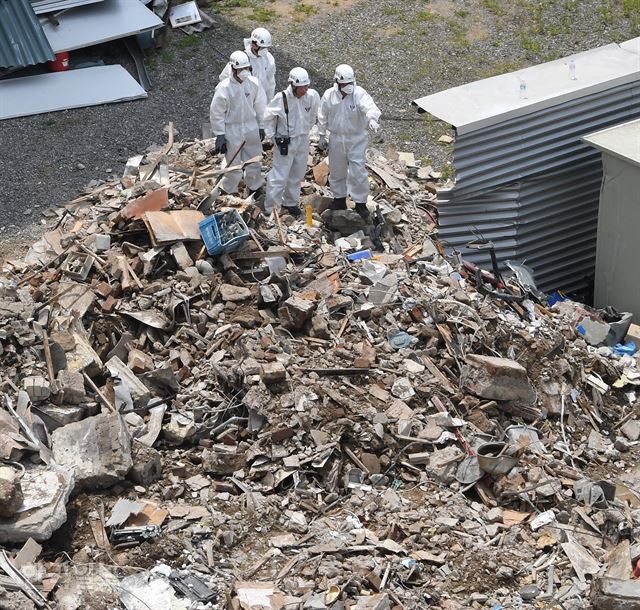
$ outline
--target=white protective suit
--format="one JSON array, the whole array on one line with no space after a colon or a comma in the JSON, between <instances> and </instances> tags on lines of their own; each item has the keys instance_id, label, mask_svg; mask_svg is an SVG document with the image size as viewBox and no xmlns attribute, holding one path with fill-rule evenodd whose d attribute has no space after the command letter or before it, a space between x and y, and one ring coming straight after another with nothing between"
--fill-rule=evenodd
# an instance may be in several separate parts
<instances>
[{"instance_id":1,"label":"white protective suit","mask_svg":"<svg viewBox=\"0 0 640 610\"><path fill-rule=\"evenodd\" d=\"M318 118L319 135L324 136L329 131L328 144L329 182L334 197L339 198L349 195L357 203L366 203L369 193L368 176L365 164L369 121L373 120L378 122L381 112L371 97L362 87L355 85L354 92L344 97L335 83L332 88L326 90L321 100Z\"/></svg>"},{"instance_id":2,"label":"white protective suit","mask_svg":"<svg viewBox=\"0 0 640 610\"><path fill-rule=\"evenodd\" d=\"M271 212L274 207L279 210L281 206L297 206L300 194L300 185L306 171L309 148L309 132L316 122L320 99L318 92L309 88L303 97L298 98L294 95L291 85L285 90L288 106L288 128L282 92L278 92L268 105L265 114L265 138L269 139L276 135L290 137L288 155L283 156L277 145L274 146L273 165L267 177L267 186L265 202L265 212Z\"/></svg>"},{"instance_id":3,"label":"white protective suit","mask_svg":"<svg viewBox=\"0 0 640 610\"><path fill-rule=\"evenodd\" d=\"M251 50L251 39L247 37L244 41L244 49L250 61L252 70L252 76L258 79L264 90L267 101L272 99L275 93L275 76L276 70L275 59L268 49L263 48L260 55L256 57ZM231 68L228 62L219 76L219 82L231 76Z\"/></svg>"},{"instance_id":4,"label":"white protective suit","mask_svg":"<svg viewBox=\"0 0 640 610\"><path fill-rule=\"evenodd\" d=\"M233 166L263 153L258 130L262 128L266 103L264 91L256 79L250 76L241 84L233 76L218 83L210 107L210 120L213 136L225 134L227 149L225 156L228 164L244 140L245 144L242 150L234 159ZM263 183L260 161L246 166L244 172L244 182L251 191L258 189ZM219 186L227 193L236 193L241 176L241 171L226 173Z\"/></svg>"}]
</instances>

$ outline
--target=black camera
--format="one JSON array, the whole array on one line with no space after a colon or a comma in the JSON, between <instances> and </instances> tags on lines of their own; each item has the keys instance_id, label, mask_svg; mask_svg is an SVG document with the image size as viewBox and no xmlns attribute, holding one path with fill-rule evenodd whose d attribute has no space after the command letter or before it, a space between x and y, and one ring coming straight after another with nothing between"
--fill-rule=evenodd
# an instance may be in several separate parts
<instances>
[{"instance_id":1,"label":"black camera","mask_svg":"<svg viewBox=\"0 0 640 610\"><path fill-rule=\"evenodd\" d=\"M281 155L286 156L288 155L288 150L290 141L290 137L286 136L275 136L275 142L279 150Z\"/></svg>"}]
</instances>

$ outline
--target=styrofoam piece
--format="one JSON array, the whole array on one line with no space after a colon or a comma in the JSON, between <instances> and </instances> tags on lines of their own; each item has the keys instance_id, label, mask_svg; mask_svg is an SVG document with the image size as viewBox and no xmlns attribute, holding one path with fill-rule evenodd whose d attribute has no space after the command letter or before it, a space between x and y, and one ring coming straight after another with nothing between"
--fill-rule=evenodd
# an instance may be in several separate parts
<instances>
[{"instance_id":1,"label":"styrofoam piece","mask_svg":"<svg viewBox=\"0 0 640 610\"><path fill-rule=\"evenodd\" d=\"M0 120L62 110L137 99L146 98L148 94L123 67L118 65L107 65L62 72L57 72L19 78L0 80Z\"/></svg>"}]
</instances>

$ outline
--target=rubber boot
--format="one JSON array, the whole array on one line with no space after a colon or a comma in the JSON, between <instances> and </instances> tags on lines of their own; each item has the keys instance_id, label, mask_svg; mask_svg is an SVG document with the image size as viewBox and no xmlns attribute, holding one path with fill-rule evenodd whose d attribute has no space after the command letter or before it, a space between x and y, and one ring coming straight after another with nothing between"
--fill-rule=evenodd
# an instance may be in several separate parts
<instances>
[{"instance_id":1,"label":"rubber boot","mask_svg":"<svg viewBox=\"0 0 640 610\"><path fill-rule=\"evenodd\" d=\"M283 206L282 210L283 212L288 214L295 218L299 218L301 215L301 211L299 207L297 206Z\"/></svg>"},{"instance_id":2,"label":"rubber boot","mask_svg":"<svg viewBox=\"0 0 640 610\"><path fill-rule=\"evenodd\" d=\"M369 221L370 215L366 203L356 203L355 206L355 210L361 217L364 221L368 223Z\"/></svg>"},{"instance_id":3,"label":"rubber boot","mask_svg":"<svg viewBox=\"0 0 640 610\"><path fill-rule=\"evenodd\" d=\"M340 197L338 198L334 198L332 203L330 204L329 209L336 210L343 210L347 209L346 201L346 197Z\"/></svg>"},{"instance_id":4,"label":"rubber boot","mask_svg":"<svg viewBox=\"0 0 640 610\"><path fill-rule=\"evenodd\" d=\"M264 188L265 187L261 186L254 190L249 189L249 196L254 196L254 200L256 200L262 197L264 193Z\"/></svg>"}]
</instances>

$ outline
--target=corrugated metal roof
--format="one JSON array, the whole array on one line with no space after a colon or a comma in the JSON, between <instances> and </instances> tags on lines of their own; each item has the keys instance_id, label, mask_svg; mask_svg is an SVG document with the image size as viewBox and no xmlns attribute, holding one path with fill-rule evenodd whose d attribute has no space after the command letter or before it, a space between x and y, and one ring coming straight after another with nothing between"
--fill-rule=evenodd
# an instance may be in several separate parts
<instances>
[{"instance_id":1,"label":"corrugated metal roof","mask_svg":"<svg viewBox=\"0 0 640 610\"><path fill-rule=\"evenodd\" d=\"M18 68L45 62L55 59L55 55L28 0L0 0L0 68Z\"/></svg>"},{"instance_id":2,"label":"corrugated metal roof","mask_svg":"<svg viewBox=\"0 0 640 610\"><path fill-rule=\"evenodd\" d=\"M640 70L640 37L621 44L611 44L556 60L517 71L474 82L417 99L413 103L423 111L430 113L455 127L460 135L484 129L518 117L525 117L534 112L579 98L583 98L625 83L637 81ZM526 97L521 100L520 85L523 80L526 86ZM573 60L575 67L575 79L571 78L570 64Z\"/></svg>"},{"instance_id":3,"label":"corrugated metal roof","mask_svg":"<svg viewBox=\"0 0 640 610\"><path fill-rule=\"evenodd\" d=\"M583 67L577 62L578 82L569 79L568 58L442 92L416 101L420 107L453 124L457 129L454 153L456 183L453 189L438 192L440 236L444 243L458 248L473 239L473 227L494 242L499 259L525 262L534 269L539 287L546 291L557 288L576 290L586 287L594 271L598 208L602 171L599 153L580 139L586 134L640 117L640 56L635 51L640 48L640 38L621 45L611 45L572 57L591 58L594 62ZM519 76L524 74L527 84L528 100L504 100L506 84L514 80L516 95ZM489 264L488 255L466 250L467 258L485 267ZM529 81L544 88L542 95L531 96ZM607 57L612 63L605 66Z\"/></svg>"},{"instance_id":4,"label":"corrugated metal roof","mask_svg":"<svg viewBox=\"0 0 640 610\"><path fill-rule=\"evenodd\" d=\"M594 147L635 165L640 166L640 120L635 120L587 135L582 138L582 141Z\"/></svg>"}]
</instances>

